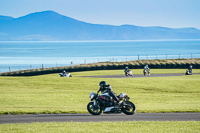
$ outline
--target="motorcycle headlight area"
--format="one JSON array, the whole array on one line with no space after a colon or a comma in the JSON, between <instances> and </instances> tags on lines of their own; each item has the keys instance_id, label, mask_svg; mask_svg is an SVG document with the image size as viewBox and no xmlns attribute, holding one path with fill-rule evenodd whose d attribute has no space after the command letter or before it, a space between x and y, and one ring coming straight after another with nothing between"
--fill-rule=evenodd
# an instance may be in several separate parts
<instances>
[{"instance_id":1,"label":"motorcycle headlight area","mask_svg":"<svg viewBox=\"0 0 200 133\"><path fill-rule=\"evenodd\" d=\"M90 97L91 102L94 98L94 94L90 95Z\"/></svg>"},{"instance_id":2,"label":"motorcycle headlight area","mask_svg":"<svg viewBox=\"0 0 200 133\"><path fill-rule=\"evenodd\" d=\"M89 96L89 97L91 101L97 97L97 94L93 92L91 92Z\"/></svg>"}]
</instances>

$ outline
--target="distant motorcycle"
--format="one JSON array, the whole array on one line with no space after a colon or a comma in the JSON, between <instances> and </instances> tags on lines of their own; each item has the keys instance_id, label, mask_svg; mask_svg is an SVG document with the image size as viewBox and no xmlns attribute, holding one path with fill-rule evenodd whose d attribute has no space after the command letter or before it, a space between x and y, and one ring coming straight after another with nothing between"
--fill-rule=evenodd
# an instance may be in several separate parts
<instances>
[{"instance_id":1,"label":"distant motorcycle","mask_svg":"<svg viewBox=\"0 0 200 133\"><path fill-rule=\"evenodd\" d=\"M59 73L60 77L71 77L73 76L69 73L63 74L64 73Z\"/></svg>"},{"instance_id":2,"label":"distant motorcycle","mask_svg":"<svg viewBox=\"0 0 200 133\"><path fill-rule=\"evenodd\" d=\"M125 71L125 75L128 76L134 76L131 70L127 71Z\"/></svg>"},{"instance_id":3,"label":"distant motorcycle","mask_svg":"<svg viewBox=\"0 0 200 133\"><path fill-rule=\"evenodd\" d=\"M135 105L130 101L128 100L130 99L126 93L122 93L118 96L117 96L120 101L124 101L119 105L116 104L116 103L109 94L110 93L103 93L100 95L97 93L91 92L89 96L89 97L92 102L89 102L87 106L87 111L93 115L99 115L103 112L104 113L120 113L122 112L127 115L133 115L135 113L136 109Z\"/></svg>"},{"instance_id":4,"label":"distant motorcycle","mask_svg":"<svg viewBox=\"0 0 200 133\"><path fill-rule=\"evenodd\" d=\"M150 76L150 69L144 69L143 71L145 77L146 75Z\"/></svg>"},{"instance_id":5,"label":"distant motorcycle","mask_svg":"<svg viewBox=\"0 0 200 133\"><path fill-rule=\"evenodd\" d=\"M192 70L187 69L185 75L192 75Z\"/></svg>"}]
</instances>

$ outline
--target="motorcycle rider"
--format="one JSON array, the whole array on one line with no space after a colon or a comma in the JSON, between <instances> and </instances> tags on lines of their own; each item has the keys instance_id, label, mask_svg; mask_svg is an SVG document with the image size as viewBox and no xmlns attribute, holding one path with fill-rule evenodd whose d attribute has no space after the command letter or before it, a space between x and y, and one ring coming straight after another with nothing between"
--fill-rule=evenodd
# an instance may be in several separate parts
<instances>
[{"instance_id":1,"label":"motorcycle rider","mask_svg":"<svg viewBox=\"0 0 200 133\"><path fill-rule=\"evenodd\" d=\"M147 64L146 66L145 64L143 72L145 76L145 74L146 72L149 76L150 74L150 70Z\"/></svg>"},{"instance_id":2,"label":"motorcycle rider","mask_svg":"<svg viewBox=\"0 0 200 133\"><path fill-rule=\"evenodd\" d=\"M149 70L149 69L148 65L145 65L144 70Z\"/></svg>"},{"instance_id":3,"label":"motorcycle rider","mask_svg":"<svg viewBox=\"0 0 200 133\"><path fill-rule=\"evenodd\" d=\"M129 66L126 66L124 72L129 72L130 71L128 67Z\"/></svg>"},{"instance_id":4,"label":"motorcycle rider","mask_svg":"<svg viewBox=\"0 0 200 133\"><path fill-rule=\"evenodd\" d=\"M63 76L67 76L65 75L67 74L65 70L63 70L62 74L63 72Z\"/></svg>"},{"instance_id":5,"label":"motorcycle rider","mask_svg":"<svg viewBox=\"0 0 200 133\"><path fill-rule=\"evenodd\" d=\"M117 102L117 105L120 105L120 101L117 97L117 96L114 92L111 87L112 86L108 84L104 81L101 81L99 84L100 87L97 93L99 93L101 90L101 94L103 92L108 92L111 97Z\"/></svg>"},{"instance_id":6,"label":"motorcycle rider","mask_svg":"<svg viewBox=\"0 0 200 133\"><path fill-rule=\"evenodd\" d=\"M191 64L188 68L189 73L192 73L192 66Z\"/></svg>"}]
</instances>

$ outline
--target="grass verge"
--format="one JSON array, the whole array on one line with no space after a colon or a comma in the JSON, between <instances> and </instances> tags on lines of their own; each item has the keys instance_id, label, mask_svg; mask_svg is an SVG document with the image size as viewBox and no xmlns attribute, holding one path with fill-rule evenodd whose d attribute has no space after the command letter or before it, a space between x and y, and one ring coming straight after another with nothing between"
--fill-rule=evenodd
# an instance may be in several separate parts
<instances>
[{"instance_id":1,"label":"grass verge","mask_svg":"<svg viewBox=\"0 0 200 133\"><path fill-rule=\"evenodd\" d=\"M55 123L57 122L45 123L40 123L20 124L1 124L0 127L0 132L19 133L28 133L26 132L32 133L36 133L34 132L41 133L45 133L47 132L54 133L62 132L69 133L73 132L78 133L86 133L84 132L91 133L97 132L112 133L116 133L123 132L130 133L134 132L139 133L187 133L199 133L200 131L200 122L198 121L163 121L160 122L156 121L134 121L130 122L84 122L86 123L77 122Z\"/></svg>"},{"instance_id":2,"label":"grass verge","mask_svg":"<svg viewBox=\"0 0 200 133\"><path fill-rule=\"evenodd\" d=\"M116 73L124 70L118 70L114 71L96 71L88 72L72 73L73 77L71 78L62 78L57 74L52 74L39 76L29 77L0 77L0 114L17 114L52 113L87 113L86 107L89 101L89 94L93 91L97 91L99 87L98 85L100 81L104 80L106 79L99 78L84 78L79 76L93 75L97 74L102 75L106 75L110 73ZM106 80L112 87L114 91L118 94L123 92L127 93L130 97L132 102L136 104L137 112L200 112L200 75L194 75L190 76L161 77L140 78L107 79ZM158 73L168 72L169 71L164 69L162 70L154 70ZM176 69L177 72L181 71ZM139 72L141 70L136 70Z\"/></svg>"},{"instance_id":3,"label":"grass verge","mask_svg":"<svg viewBox=\"0 0 200 133\"><path fill-rule=\"evenodd\" d=\"M124 70L122 69L118 69L120 70L103 70L91 71L87 71L72 73L73 76L93 76L108 75L124 75ZM187 69L151 69L150 72L151 70L151 74L163 74L176 73L180 73L185 74L186 70ZM145 69L131 69L134 75L135 74L143 74L143 70ZM200 73L200 69L193 69L193 73Z\"/></svg>"}]
</instances>

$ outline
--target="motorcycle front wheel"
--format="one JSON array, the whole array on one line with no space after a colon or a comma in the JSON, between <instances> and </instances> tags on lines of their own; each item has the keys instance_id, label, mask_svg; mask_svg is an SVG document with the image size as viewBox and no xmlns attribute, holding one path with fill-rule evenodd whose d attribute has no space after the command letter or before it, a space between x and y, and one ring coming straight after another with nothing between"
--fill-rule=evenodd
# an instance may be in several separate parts
<instances>
[{"instance_id":1,"label":"motorcycle front wheel","mask_svg":"<svg viewBox=\"0 0 200 133\"><path fill-rule=\"evenodd\" d=\"M94 106L94 102L90 102L89 104L88 102L87 108L88 112L92 114L93 115L100 115L102 113L102 109L99 104L95 105Z\"/></svg>"},{"instance_id":2,"label":"motorcycle front wheel","mask_svg":"<svg viewBox=\"0 0 200 133\"><path fill-rule=\"evenodd\" d=\"M125 113L127 115L133 115L135 113L136 109L135 105L131 102L129 101L125 101L122 106L122 109L121 109L123 113Z\"/></svg>"}]
</instances>

